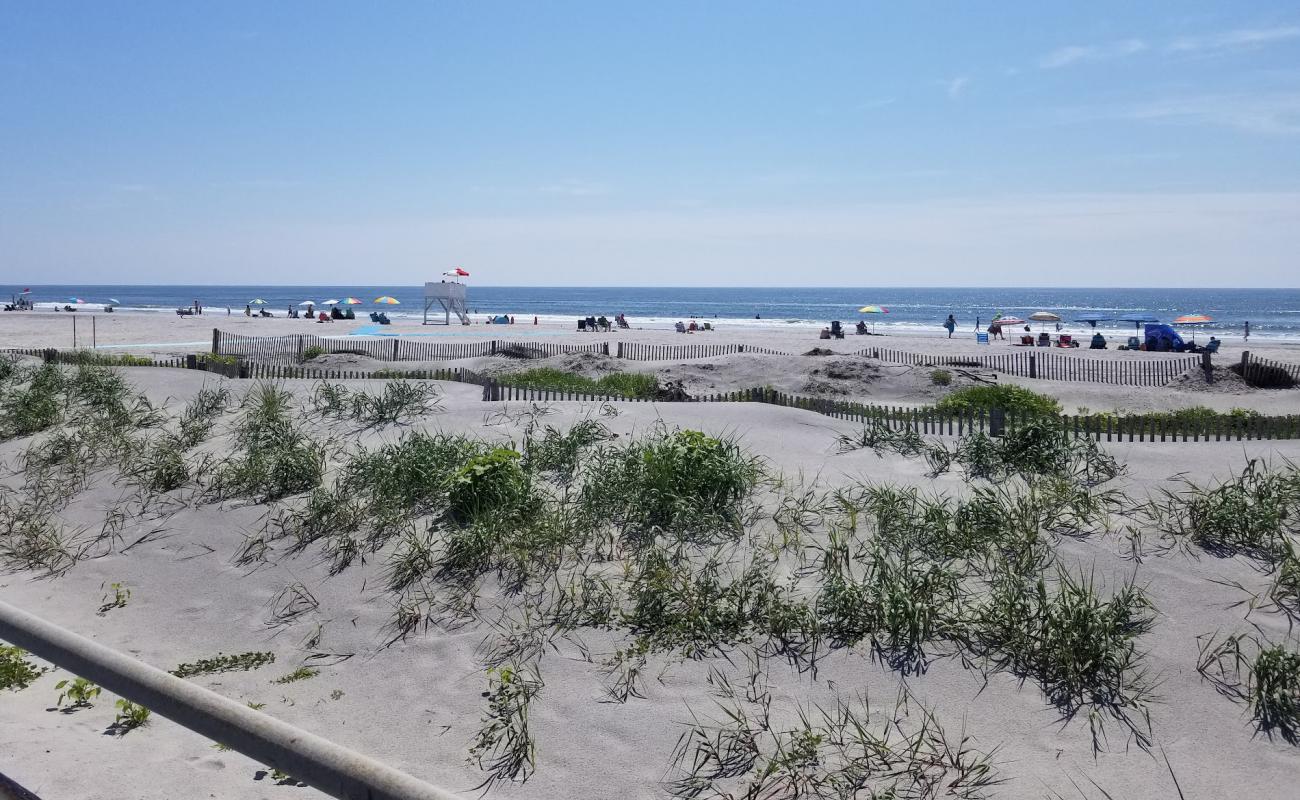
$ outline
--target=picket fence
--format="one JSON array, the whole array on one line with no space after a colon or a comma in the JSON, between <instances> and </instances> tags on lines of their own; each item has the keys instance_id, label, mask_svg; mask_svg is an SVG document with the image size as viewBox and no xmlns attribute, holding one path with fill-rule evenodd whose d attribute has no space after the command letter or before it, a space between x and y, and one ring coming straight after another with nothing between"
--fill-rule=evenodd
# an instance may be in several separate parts
<instances>
[{"instance_id":1,"label":"picket fence","mask_svg":"<svg viewBox=\"0 0 1300 800\"><path fill-rule=\"evenodd\" d=\"M1195 355L1185 355L1172 358L1157 357L1138 350L1133 353L1133 360L1120 360L1091 358L1085 355L1060 352L1029 350L1004 354L943 356L872 347L857 351L858 355L868 356L887 363L921 366L983 369L1021 377L1049 380L1077 381L1119 385L1146 386L1162 386L1198 365L1202 357Z\"/></svg>"},{"instance_id":2,"label":"picket fence","mask_svg":"<svg viewBox=\"0 0 1300 800\"><path fill-rule=\"evenodd\" d=\"M1249 383L1255 386L1271 388L1290 388L1300 383L1300 364L1290 364L1267 359L1262 359L1252 355L1248 350L1242 353L1241 361L1232 369Z\"/></svg>"},{"instance_id":3,"label":"picket fence","mask_svg":"<svg viewBox=\"0 0 1300 800\"><path fill-rule=\"evenodd\" d=\"M2 351L9 354L35 356L54 363L183 368L202 370L239 378L322 380L378 379L406 379L451 381L481 386L483 401L561 402L566 401L616 403L667 402L727 403L756 402L815 412L832 418L885 425L896 430L910 429L922 434L956 436L976 431L997 435L1023 424L1028 419L1005 412L951 414L925 409L873 405L797 395L766 388L760 388L690 397L668 395L654 399L597 393L580 393L515 386L464 368L362 371L287 364L260 363L228 358L211 359L195 355L158 359L135 357L128 359L92 351L67 351L13 348ZM1300 438L1300 414L1234 418L1224 417L1199 425L1176 420L1133 417L1061 415L1059 419L1065 435L1107 441L1146 442L1276 440Z\"/></svg>"},{"instance_id":4,"label":"picket fence","mask_svg":"<svg viewBox=\"0 0 1300 800\"><path fill-rule=\"evenodd\" d=\"M491 380L483 383L483 401L563 402L568 401L613 403L673 402L719 403L754 402L810 411L838 419L884 425L894 430L910 429L922 434L942 436L960 436L978 431L998 435L1022 425L1033 418L995 410L991 412L945 413L936 410L864 404L798 395L765 388L702 395L675 401L670 398L659 400L604 394L579 393L514 386ZM1168 419L1103 415L1059 415L1062 434L1071 437L1116 442L1190 442L1300 439L1300 419L1299 415L1224 418L1198 425Z\"/></svg>"},{"instance_id":5,"label":"picket fence","mask_svg":"<svg viewBox=\"0 0 1300 800\"><path fill-rule=\"evenodd\" d=\"M421 342L398 338L322 337L307 334L272 337L245 336L213 330L213 353L257 361L301 362L305 357L318 353L355 354L385 361L436 361L503 355L520 358L539 358L572 353L598 353L629 361L666 361L710 358L740 353L789 356L794 354L768 348L737 344L696 344L670 345L608 340L578 344L542 342L490 341L466 343ZM1135 352L1132 360L1096 359L1082 354L1032 350L1003 354L944 356L869 346L852 353L892 364L935 367L972 368L1035 379L1094 382L1114 385L1161 386L1202 363L1196 354L1170 358Z\"/></svg>"}]
</instances>

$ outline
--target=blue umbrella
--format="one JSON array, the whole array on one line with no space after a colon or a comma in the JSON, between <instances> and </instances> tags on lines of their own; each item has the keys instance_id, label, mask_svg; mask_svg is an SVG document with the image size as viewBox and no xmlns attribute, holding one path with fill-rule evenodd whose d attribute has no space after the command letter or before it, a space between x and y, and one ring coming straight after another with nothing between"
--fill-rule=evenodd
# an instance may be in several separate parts
<instances>
[{"instance_id":1,"label":"blue umbrella","mask_svg":"<svg viewBox=\"0 0 1300 800\"><path fill-rule=\"evenodd\" d=\"M1117 321L1126 322L1133 322L1136 330L1144 324L1151 324L1160 322L1159 318L1149 314L1138 314L1129 316L1119 317Z\"/></svg>"},{"instance_id":2,"label":"blue umbrella","mask_svg":"<svg viewBox=\"0 0 1300 800\"><path fill-rule=\"evenodd\" d=\"M1087 323L1090 327L1095 328L1097 322L1104 321L1109 321L1113 317L1107 316L1086 314L1081 316L1075 317L1073 321L1078 322Z\"/></svg>"}]
</instances>

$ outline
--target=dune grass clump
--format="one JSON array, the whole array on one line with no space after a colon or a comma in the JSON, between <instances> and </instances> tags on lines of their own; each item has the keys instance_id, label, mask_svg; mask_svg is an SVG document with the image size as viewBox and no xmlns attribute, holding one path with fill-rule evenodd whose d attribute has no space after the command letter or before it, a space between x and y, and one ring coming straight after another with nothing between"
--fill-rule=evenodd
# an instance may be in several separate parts
<instances>
[{"instance_id":1,"label":"dune grass clump","mask_svg":"<svg viewBox=\"0 0 1300 800\"><path fill-rule=\"evenodd\" d=\"M1129 581L1105 598L1091 575L1074 575L1058 568L1052 590L1043 575L1027 576L1008 571L992 577L989 593L975 611L971 639L1000 666L1016 674L1034 677L1050 701L1069 718L1083 708L1109 711L1143 739L1131 712L1144 712L1151 687L1136 640L1154 624L1152 603L1142 590ZM1102 717L1089 713L1096 747L1101 730Z\"/></svg>"},{"instance_id":2,"label":"dune grass clump","mask_svg":"<svg viewBox=\"0 0 1300 800\"><path fill-rule=\"evenodd\" d=\"M980 751L965 733L952 737L943 728L934 712L904 694L891 712L883 712L891 724L878 724L865 696L852 703L840 699L830 708L773 709L771 696L762 696L751 702L719 703L718 720L703 720L695 714L678 741L671 758L676 774L668 789L676 798L718 800L726 798L899 798L975 800L992 797L993 789L1003 782L993 765L996 751Z\"/></svg>"},{"instance_id":3,"label":"dune grass clump","mask_svg":"<svg viewBox=\"0 0 1300 800\"><path fill-rule=\"evenodd\" d=\"M846 537L833 533L823 555L821 587L815 610L827 637L837 646L851 646L869 640L874 654L887 664L906 673L924 671L926 662L925 645L934 640L960 634L962 593L959 573L948 564L931 560L912 550L892 551L878 541L854 549Z\"/></svg>"},{"instance_id":4,"label":"dune grass clump","mask_svg":"<svg viewBox=\"0 0 1300 800\"><path fill-rule=\"evenodd\" d=\"M601 395L612 395L645 399L653 399L658 389L657 379L654 375L645 373L614 372L595 379L553 368L536 368L524 371L500 374L494 378L501 384L536 389L578 394Z\"/></svg>"},{"instance_id":5,"label":"dune grass clump","mask_svg":"<svg viewBox=\"0 0 1300 800\"><path fill-rule=\"evenodd\" d=\"M537 510L538 500L530 475L522 466L522 455L513 449L500 447L472 457L451 476L447 484L447 510L450 518L458 524L465 525L480 521L504 524L516 523L526 515Z\"/></svg>"},{"instance_id":6,"label":"dune grass clump","mask_svg":"<svg viewBox=\"0 0 1300 800\"><path fill-rule=\"evenodd\" d=\"M55 426L62 420L66 401L67 379L63 372L57 365L48 363L29 371L20 370L14 377L20 377L22 373L29 373L30 377L21 388L12 388L0 397L0 439L9 439L31 435Z\"/></svg>"},{"instance_id":7,"label":"dune grass clump","mask_svg":"<svg viewBox=\"0 0 1300 800\"><path fill-rule=\"evenodd\" d=\"M715 438L693 430L661 431L618 447L606 447L594 453L580 493L584 514L593 521L608 523L637 538L660 530L682 535L739 534L744 504L765 474L761 460L745 452L734 438Z\"/></svg>"},{"instance_id":8,"label":"dune grass clump","mask_svg":"<svg viewBox=\"0 0 1300 800\"><path fill-rule=\"evenodd\" d=\"M1061 415L1062 407L1056 399L1013 384L997 384L966 387L951 392L934 405L934 410L943 414L958 415L985 413L999 408L1018 418L1053 418Z\"/></svg>"},{"instance_id":9,"label":"dune grass clump","mask_svg":"<svg viewBox=\"0 0 1300 800\"><path fill-rule=\"evenodd\" d=\"M606 426L595 420L587 419L575 423L566 433L548 425L540 438L528 437L525 446L526 465L529 469L541 473L551 473L562 482L567 484L576 478L584 455L594 446L616 437Z\"/></svg>"},{"instance_id":10,"label":"dune grass clump","mask_svg":"<svg viewBox=\"0 0 1300 800\"><path fill-rule=\"evenodd\" d=\"M729 574L728 565L715 554L696 562L655 547L638 555L628 589L628 607L618 620L642 641L648 651L674 650L689 658L700 658L744 641L773 632L770 622L796 603L789 589L776 580L769 562L753 560L736 574Z\"/></svg>"},{"instance_id":11,"label":"dune grass clump","mask_svg":"<svg viewBox=\"0 0 1300 800\"><path fill-rule=\"evenodd\" d=\"M225 413L230 404L229 390L224 386L213 388L204 388L199 390L191 401L187 403L180 418L177 442L182 449L189 449L204 441L208 437L220 416Z\"/></svg>"},{"instance_id":12,"label":"dune grass clump","mask_svg":"<svg viewBox=\"0 0 1300 800\"><path fill-rule=\"evenodd\" d=\"M214 478L212 489L220 497L249 496L272 500L307 491L319 485L324 475L325 460L323 451L294 425L291 418L293 400L288 393L270 384L261 384L244 399L245 409L236 431L237 453L221 465Z\"/></svg>"},{"instance_id":13,"label":"dune grass clump","mask_svg":"<svg viewBox=\"0 0 1300 800\"><path fill-rule=\"evenodd\" d=\"M1161 496L1140 508L1145 520L1176 539L1185 539L1211 552L1227 555L1242 553L1268 561L1280 560L1286 553L1289 537L1296 531L1300 513L1300 469L1290 463L1284 469L1269 469L1253 458L1238 476L1212 487L1202 487L1187 481L1181 490L1163 490Z\"/></svg>"},{"instance_id":14,"label":"dune grass clump","mask_svg":"<svg viewBox=\"0 0 1300 800\"><path fill-rule=\"evenodd\" d=\"M362 498L368 505L377 510L387 507L403 509L412 514L429 513L443 504L452 477L472 459L487 452L490 448L483 443L460 435L416 432L403 437L396 443L360 454L347 463L339 485L346 493Z\"/></svg>"},{"instance_id":15,"label":"dune grass clump","mask_svg":"<svg viewBox=\"0 0 1300 800\"><path fill-rule=\"evenodd\" d=\"M481 727L470 750L470 761L489 774L474 790L487 790L500 781L526 782L536 768L536 743L529 722L529 705L545 686L535 664L520 666L504 666L488 669L488 706L481 720Z\"/></svg>"},{"instance_id":16,"label":"dune grass clump","mask_svg":"<svg viewBox=\"0 0 1300 800\"><path fill-rule=\"evenodd\" d=\"M404 423L437 410L440 406L439 392L433 384L394 380L386 383L382 392L377 395L360 391L352 391L341 385L322 382L317 385L312 397L313 408L323 416L351 420L365 427Z\"/></svg>"},{"instance_id":17,"label":"dune grass clump","mask_svg":"<svg viewBox=\"0 0 1300 800\"><path fill-rule=\"evenodd\" d=\"M878 455L887 452L894 452L907 457L913 457L925 453L926 443L924 437L909 424L895 429L887 420L872 418L866 422L861 430L850 434L842 434L837 438L838 452L844 453L867 448L874 450Z\"/></svg>"},{"instance_id":18,"label":"dune grass clump","mask_svg":"<svg viewBox=\"0 0 1300 800\"><path fill-rule=\"evenodd\" d=\"M1281 645L1276 644L1261 648L1253 663L1249 700L1254 717L1263 732L1277 731L1288 741L1295 742L1300 731L1300 652L1292 651Z\"/></svg>"}]
</instances>

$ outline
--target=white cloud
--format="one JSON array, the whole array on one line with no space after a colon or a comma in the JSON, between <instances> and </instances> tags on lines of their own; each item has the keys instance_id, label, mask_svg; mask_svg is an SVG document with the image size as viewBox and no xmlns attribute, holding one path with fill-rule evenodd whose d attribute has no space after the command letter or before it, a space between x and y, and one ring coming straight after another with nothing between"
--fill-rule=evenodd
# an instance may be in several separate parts
<instances>
[{"instance_id":1,"label":"white cloud","mask_svg":"<svg viewBox=\"0 0 1300 800\"><path fill-rule=\"evenodd\" d=\"M947 94L950 98L954 99L960 96L970 84L971 80L968 76L958 76L943 82L944 87Z\"/></svg>"},{"instance_id":2,"label":"white cloud","mask_svg":"<svg viewBox=\"0 0 1300 800\"><path fill-rule=\"evenodd\" d=\"M1119 41L1098 45L1073 45L1060 48L1042 57L1039 62L1039 66L1044 69L1055 69L1081 62L1111 60L1136 54L1148 50L1148 46L1142 39L1125 39Z\"/></svg>"},{"instance_id":3,"label":"white cloud","mask_svg":"<svg viewBox=\"0 0 1300 800\"><path fill-rule=\"evenodd\" d=\"M1169 43L1165 49L1169 52L1212 52L1235 49L1253 48L1277 42L1300 38L1300 26L1283 26L1273 28L1241 29L1208 35L1178 38Z\"/></svg>"},{"instance_id":4,"label":"white cloud","mask_svg":"<svg viewBox=\"0 0 1300 800\"><path fill-rule=\"evenodd\" d=\"M1271 135L1300 135L1300 93L1258 93L1254 94L1211 94L1158 100L1124 109L1113 115L1122 118L1158 122L1220 126L1251 133Z\"/></svg>"},{"instance_id":5,"label":"white cloud","mask_svg":"<svg viewBox=\"0 0 1300 800\"><path fill-rule=\"evenodd\" d=\"M602 183L571 178L538 187L542 193L563 195L577 197L603 196L610 193L609 187Z\"/></svg>"}]
</instances>

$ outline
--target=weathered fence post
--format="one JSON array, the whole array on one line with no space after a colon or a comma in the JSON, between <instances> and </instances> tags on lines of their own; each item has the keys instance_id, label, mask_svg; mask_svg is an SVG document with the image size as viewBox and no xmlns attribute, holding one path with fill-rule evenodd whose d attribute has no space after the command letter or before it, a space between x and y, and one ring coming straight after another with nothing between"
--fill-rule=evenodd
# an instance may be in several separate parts
<instances>
[{"instance_id":1,"label":"weathered fence post","mask_svg":"<svg viewBox=\"0 0 1300 800\"><path fill-rule=\"evenodd\" d=\"M196 354L187 354L185 357L185 369L194 370L198 369L198 359Z\"/></svg>"},{"instance_id":2,"label":"weathered fence post","mask_svg":"<svg viewBox=\"0 0 1300 800\"><path fill-rule=\"evenodd\" d=\"M989 413L989 435L996 437L1004 435L1006 421L1005 410L1001 408L992 408ZM1031 365L1033 363L1031 354Z\"/></svg>"},{"instance_id":3,"label":"weathered fence post","mask_svg":"<svg viewBox=\"0 0 1300 800\"><path fill-rule=\"evenodd\" d=\"M1206 350L1201 353L1201 366L1207 383L1214 383L1212 360L1212 354Z\"/></svg>"},{"instance_id":4,"label":"weathered fence post","mask_svg":"<svg viewBox=\"0 0 1300 800\"><path fill-rule=\"evenodd\" d=\"M623 346L624 344L621 340L616 343L616 357L620 359L624 358L623 353Z\"/></svg>"},{"instance_id":5,"label":"weathered fence post","mask_svg":"<svg viewBox=\"0 0 1300 800\"><path fill-rule=\"evenodd\" d=\"M219 354L220 350L220 341L221 333L219 329L214 327L212 337L212 354L215 355Z\"/></svg>"},{"instance_id":6,"label":"weathered fence post","mask_svg":"<svg viewBox=\"0 0 1300 800\"><path fill-rule=\"evenodd\" d=\"M303 336L299 333L296 337L297 355L297 360L301 363L303 359L304 348L303 343Z\"/></svg>"},{"instance_id":7,"label":"weathered fence post","mask_svg":"<svg viewBox=\"0 0 1300 800\"><path fill-rule=\"evenodd\" d=\"M1028 378L1037 378L1036 358L1036 354L1031 351L1028 355Z\"/></svg>"}]
</instances>

